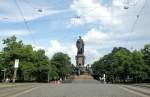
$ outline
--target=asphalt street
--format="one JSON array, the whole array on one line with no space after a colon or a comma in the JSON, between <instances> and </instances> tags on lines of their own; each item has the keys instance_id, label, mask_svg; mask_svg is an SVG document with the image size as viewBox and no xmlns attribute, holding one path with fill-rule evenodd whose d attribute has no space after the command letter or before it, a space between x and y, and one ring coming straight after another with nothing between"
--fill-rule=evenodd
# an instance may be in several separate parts
<instances>
[{"instance_id":1,"label":"asphalt street","mask_svg":"<svg viewBox=\"0 0 150 97\"><path fill-rule=\"evenodd\" d=\"M0 97L149 97L150 94L147 93L149 93L150 89L148 87L149 85L142 84L136 85L127 85L109 84L102 84L99 82L95 80L76 80L71 83L59 84L52 84L34 83L30 83L18 84L7 87L0 87ZM144 94L149 94L147 95L149 96L143 95ZM131 90L136 90L136 92L134 91ZM138 88L139 86L140 85L140 88ZM141 85L142 85L142 89L141 86ZM142 92L143 94L141 94Z\"/></svg>"},{"instance_id":2,"label":"asphalt street","mask_svg":"<svg viewBox=\"0 0 150 97\"><path fill-rule=\"evenodd\" d=\"M128 91L130 90L125 89L121 86L119 85L105 84L95 83L96 84L92 83L88 84L89 83L81 83L75 84L77 83L74 83L70 84L62 84L58 85L46 84L42 84L35 88L28 89L28 90L18 94L17 94L9 97L143 97L133 92Z\"/></svg>"},{"instance_id":3,"label":"asphalt street","mask_svg":"<svg viewBox=\"0 0 150 97\"><path fill-rule=\"evenodd\" d=\"M14 95L14 97L18 94L22 93L29 90L30 89L31 89L35 88L39 86L39 84L29 83L31 84L25 83L27 84L15 84L7 86L3 87L5 86L1 87L0 88L0 97L13 97Z\"/></svg>"}]
</instances>

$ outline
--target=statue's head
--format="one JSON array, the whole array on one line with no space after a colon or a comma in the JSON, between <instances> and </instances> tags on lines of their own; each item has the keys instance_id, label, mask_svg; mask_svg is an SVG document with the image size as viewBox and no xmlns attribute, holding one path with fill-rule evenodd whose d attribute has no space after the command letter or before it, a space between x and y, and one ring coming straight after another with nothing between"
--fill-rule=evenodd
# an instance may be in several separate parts
<instances>
[{"instance_id":1,"label":"statue's head","mask_svg":"<svg viewBox=\"0 0 150 97\"><path fill-rule=\"evenodd\" d=\"M79 39L81 39L81 36L79 36Z\"/></svg>"}]
</instances>

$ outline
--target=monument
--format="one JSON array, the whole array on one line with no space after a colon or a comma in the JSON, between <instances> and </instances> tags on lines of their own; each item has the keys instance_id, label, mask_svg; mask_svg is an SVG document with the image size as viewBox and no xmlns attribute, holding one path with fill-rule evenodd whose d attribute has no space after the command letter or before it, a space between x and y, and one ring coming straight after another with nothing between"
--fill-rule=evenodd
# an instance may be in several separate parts
<instances>
[{"instance_id":1,"label":"monument","mask_svg":"<svg viewBox=\"0 0 150 97\"><path fill-rule=\"evenodd\" d=\"M84 47L85 45L83 40L80 35L79 38L76 42L77 51L77 55L75 56L76 62L76 67L75 71L74 80L75 82L81 80L84 82L84 81L93 80L93 78L90 73L91 73L90 70L89 65L85 66L85 62Z\"/></svg>"},{"instance_id":2,"label":"monument","mask_svg":"<svg viewBox=\"0 0 150 97\"><path fill-rule=\"evenodd\" d=\"M84 45L85 45L83 40L80 35L79 38L76 43L77 50L76 61L76 65L78 73L78 75L83 75L88 73L89 71L87 67L85 66L85 62L84 49Z\"/></svg>"},{"instance_id":3,"label":"monument","mask_svg":"<svg viewBox=\"0 0 150 97\"><path fill-rule=\"evenodd\" d=\"M84 42L82 38L81 37L80 35L79 38L76 43L77 50L76 61L77 67L81 68L84 67L85 60L84 51Z\"/></svg>"}]
</instances>

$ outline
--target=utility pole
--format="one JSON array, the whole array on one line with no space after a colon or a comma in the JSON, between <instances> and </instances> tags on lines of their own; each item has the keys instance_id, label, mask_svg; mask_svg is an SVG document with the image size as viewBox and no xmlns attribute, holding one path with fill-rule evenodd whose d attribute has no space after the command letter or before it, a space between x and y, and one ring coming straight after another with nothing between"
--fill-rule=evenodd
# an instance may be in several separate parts
<instances>
[{"instance_id":1,"label":"utility pole","mask_svg":"<svg viewBox=\"0 0 150 97\"><path fill-rule=\"evenodd\" d=\"M48 76L48 84L49 82L49 71L48 74L47 78Z\"/></svg>"},{"instance_id":2,"label":"utility pole","mask_svg":"<svg viewBox=\"0 0 150 97\"><path fill-rule=\"evenodd\" d=\"M14 68L14 72L13 79L13 83L15 83L16 79L17 72L17 68Z\"/></svg>"},{"instance_id":3,"label":"utility pole","mask_svg":"<svg viewBox=\"0 0 150 97\"><path fill-rule=\"evenodd\" d=\"M15 59L14 71L13 80L12 82L15 83L17 74L17 70L19 66L19 59Z\"/></svg>"},{"instance_id":4,"label":"utility pole","mask_svg":"<svg viewBox=\"0 0 150 97\"><path fill-rule=\"evenodd\" d=\"M6 69L5 68L1 71L5 72L3 74L3 80L5 83L6 79Z\"/></svg>"}]
</instances>

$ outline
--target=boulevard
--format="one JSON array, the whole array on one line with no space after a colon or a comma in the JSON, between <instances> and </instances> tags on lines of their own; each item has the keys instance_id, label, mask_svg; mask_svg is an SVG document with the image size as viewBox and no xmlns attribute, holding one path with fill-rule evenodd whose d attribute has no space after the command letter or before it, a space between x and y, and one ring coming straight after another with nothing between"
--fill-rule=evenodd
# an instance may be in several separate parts
<instances>
[{"instance_id":1,"label":"boulevard","mask_svg":"<svg viewBox=\"0 0 150 97\"><path fill-rule=\"evenodd\" d=\"M62 84L29 84L19 85L15 87L15 86L7 88L0 88L0 97L148 97L148 96L140 94L140 93L132 91L124 87L122 86L124 85L110 84L103 84L93 81L93 84L92 82L86 83L80 81L78 84L77 82Z\"/></svg>"}]
</instances>

